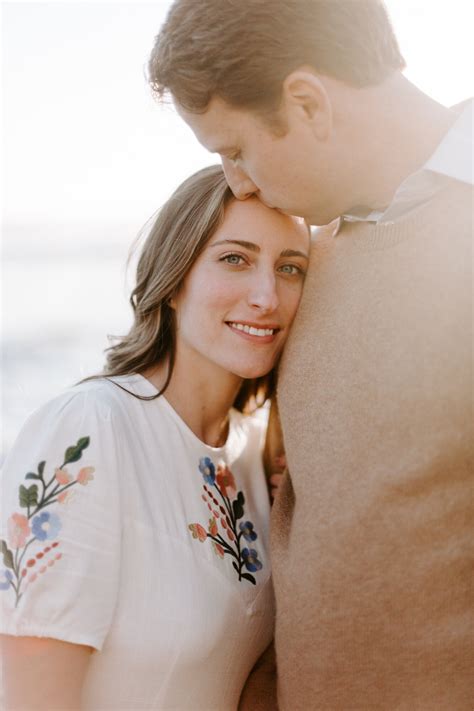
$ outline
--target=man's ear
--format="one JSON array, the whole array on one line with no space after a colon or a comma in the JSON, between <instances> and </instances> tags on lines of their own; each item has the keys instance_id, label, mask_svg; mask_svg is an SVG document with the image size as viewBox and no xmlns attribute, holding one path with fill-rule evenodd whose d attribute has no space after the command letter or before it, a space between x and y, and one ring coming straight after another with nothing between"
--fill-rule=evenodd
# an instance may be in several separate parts
<instances>
[{"instance_id":1,"label":"man's ear","mask_svg":"<svg viewBox=\"0 0 474 711\"><path fill-rule=\"evenodd\" d=\"M310 124L311 128L317 139L325 141L331 133L333 117L331 101L325 86L318 76L311 71L302 68L296 70L287 76L283 84L283 96L288 114L292 115Z\"/></svg>"}]
</instances>

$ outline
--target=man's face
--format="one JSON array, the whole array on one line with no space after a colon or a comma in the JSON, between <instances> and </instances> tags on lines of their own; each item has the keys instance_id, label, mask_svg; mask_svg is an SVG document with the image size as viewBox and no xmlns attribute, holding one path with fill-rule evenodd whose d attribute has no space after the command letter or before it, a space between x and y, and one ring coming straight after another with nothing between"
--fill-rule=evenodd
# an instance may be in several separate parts
<instances>
[{"instance_id":1,"label":"man's face","mask_svg":"<svg viewBox=\"0 0 474 711\"><path fill-rule=\"evenodd\" d=\"M334 209L330 184L331 171L325 170L324 163L328 163L327 151L321 149L320 141L316 139L309 123L297 115L287 116L286 133L278 132L255 113L247 110L234 108L219 98L214 98L204 113L189 112L176 104L177 111L193 131L200 143L211 152L220 154L227 180L236 197L242 199L254 193L267 206L279 208L284 213L303 217L311 224L325 224L339 215L333 213Z\"/></svg>"}]
</instances>

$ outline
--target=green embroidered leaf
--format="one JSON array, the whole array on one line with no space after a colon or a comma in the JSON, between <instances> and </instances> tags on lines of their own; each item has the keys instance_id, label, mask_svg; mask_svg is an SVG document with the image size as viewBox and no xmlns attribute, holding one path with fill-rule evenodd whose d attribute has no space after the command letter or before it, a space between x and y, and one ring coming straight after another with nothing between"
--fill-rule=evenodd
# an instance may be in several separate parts
<instances>
[{"instance_id":1,"label":"green embroidered leaf","mask_svg":"<svg viewBox=\"0 0 474 711\"><path fill-rule=\"evenodd\" d=\"M41 478L39 475L31 472L30 472L24 477L27 479L33 479L40 480Z\"/></svg>"},{"instance_id":2,"label":"green embroidered leaf","mask_svg":"<svg viewBox=\"0 0 474 711\"><path fill-rule=\"evenodd\" d=\"M85 448L87 448L90 442L90 437L82 437L77 441L76 445L67 448L65 454L65 460L64 464L75 462L78 461L82 457L82 453Z\"/></svg>"},{"instance_id":3,"label":"green embroidered leaf","mask_svg":"<svg viewBox=\"0 0 474 711\"><path fill-rule=\"evenodd\" d=\"M246 580L247 580L253 584L256 585L256 579L250 574L246 573L242 573L241 577Z\"/></svg>"},{"instance_id":4,"label":"green embroidered leaf","mask_svg":"<svg viewBox=\"0 0 474 711\"><path fill-rule=\"evenodd\" d=\"M3 564L8 568L14 569L13 555L11 550L9 550L5 540L0 540L1 551L3 555Z\"/></svg>"},{"instance_id":5,"label":"green embroidered leaf","mask_svg":"<svg viewBox=\"0 0 474 711\"><path fill-rule=\"evenodd\" d=\"M239 502L239 497L235 500L234 500L232 504L233 512L235 520L237 520L243 517L244 513L243 505Z\"/></svg>"},{"instance_id":6,"label":"green embroidered leaf","mask_svg":"<svg viewBox=\"0 0 474 711\"><path fill-rule=\"evenodd\" d=\"M41 461L38 465L38 473L40 478L42 478L46 462L45 461Z\"/></svg>"},{"instance_id":7,"label":"green embroidered leaf","mask_svg":"<svg viewBox=\"0 0 474 711\"><path fill-rule=\"evenodd\" d=\"M23 485L20 485L19 492L19 502L21 507L26 508L32 506L36 506L38 503L38 487L35 483L28 488Z\"/></svg>"},{"instance_id":8,"label":"green embroidered leaf","mask_svg":"<svg viewBox=\"0 0 474 711\"><path fill-rule=\"evenodd\" d=\"M238 573L239 571L239 567L235 561L232 561L232 564L234 568Z\"/></svg>"},{"instance_id":9,"label":"green embroidered leaf","mask_svg":"<svg viewBox=\"0 0 474 711\"><path fill-rule=\"evenodd\" d=\"M237 495L237 500L240 504L243 507L245 503L245 499L243 493L244 492L239 491Z\"/></svg>"}]
</instances>

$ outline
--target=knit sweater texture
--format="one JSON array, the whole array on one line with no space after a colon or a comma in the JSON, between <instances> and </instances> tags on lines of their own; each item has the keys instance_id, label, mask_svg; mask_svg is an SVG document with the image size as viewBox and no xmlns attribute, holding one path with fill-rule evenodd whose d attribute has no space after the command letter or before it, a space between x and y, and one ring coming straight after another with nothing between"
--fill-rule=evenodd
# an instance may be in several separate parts
<instances>
[{"instance_id":1,"label":"knit sweater texture","mask_svg":"<svg viewBox=\"0 0 474 711\"><path fill-rule=\"evenodd\" d=\"M473 711L474 697L472 538L474 517L472 365L472 240L473 190L467 185L450 179L444 189L423 206L393 224L344 223L337 235L315 241L302 301L280 368L278 397L290 477L285 478L272 512L272 558L277 609L276 644L279 709L292 711Z\"/></svg>"}]
</instances>

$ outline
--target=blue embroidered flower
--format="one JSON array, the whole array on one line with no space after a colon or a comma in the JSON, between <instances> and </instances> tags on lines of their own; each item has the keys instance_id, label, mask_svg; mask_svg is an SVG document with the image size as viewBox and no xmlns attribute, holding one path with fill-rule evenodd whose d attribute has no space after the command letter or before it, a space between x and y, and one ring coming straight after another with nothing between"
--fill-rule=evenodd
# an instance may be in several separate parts
<instances>
[{"instance_id":1,"label":"blue embroidered flower","mask_svg":"<svg viewBox=\"0 0 474 711\"><path fill-rule=\"evenodd\" d=\"M254 549L249 549L245 548L241 551L245 566L250 572L255 572L262 569L262 563L258 559L258 552Z\"/></svg>"},{"instance_id":2,"label":"blue embroidered flower","mask_svg":"<svg viewBox=\"0 0 474 711\"><path fill-rule=\"evenodd\" d=\"M187 525L194 539L204 542L209 538L216 554L223 559L227 555L232 557L232 567L236 571L239 582L246 582L254 585L258 584L253 574L263 568L263 563L259 560L257 550L250 548L241 548L241 539L245 539L250 544L258 538L252 522L245 519L245 497L243 492L237 490L237 485L234 476L223 460L219 461L215 465L210 457L201 457L199 461L199 470L203 477L204 481L202 488L201 498L211 513L209 524L205 527L199 523L194 522Z\"/></svg>"},{"instance_id":3,"label":"blue embroidered flower","mask_svg":"<svg viewBox=\"0 0 474 711\"><path fill-rule=\"evenodd\" d=\"M211 486L214 484L216 475L215 470L215 466L212 461L209 457L204 457L199 460L199 469L203 476L204 481Z\"/></svg>"},{"instance_id":4,"label":"blue embroidered flower","mask_svg":"<svg viewBox=\"0 0 474 711\"><path fill-rule=\"evenodd\" d=\"M32 533L39 541L49 540L56 537L62 525L59 517L57 514L48 512L42 512L33 518L32 523Z\"/></svg>"},{"instance_id":5,"label":"blue embroidered flower","mask_svg":"<svg viewBox=\"0 0 474 711\"><path fill-rule=\"evenodd\" d=\"M240 531L242 532L244 538L249 542L255 541L258 537L256 532L252 529L254 529L253 523L246 521L239 524Z\"/></svg>"},{"instance_id":6,"label":"blue embroidered flower","mask_svg":"<svg viewBox=\"0 0 474 711\"><path fill-rule=\"evenodd\" d=\"M13 576L10 570L6 569L2 571L2 572L0 580L0 590L8 590L10 587L10 583L13 579Z\"/></svg>"}]
</instances>

